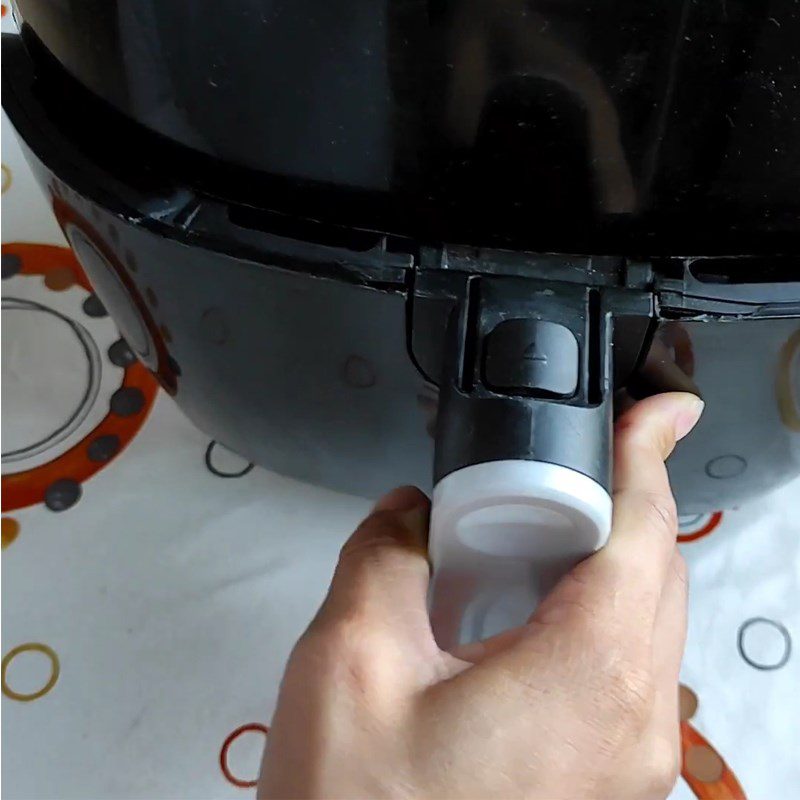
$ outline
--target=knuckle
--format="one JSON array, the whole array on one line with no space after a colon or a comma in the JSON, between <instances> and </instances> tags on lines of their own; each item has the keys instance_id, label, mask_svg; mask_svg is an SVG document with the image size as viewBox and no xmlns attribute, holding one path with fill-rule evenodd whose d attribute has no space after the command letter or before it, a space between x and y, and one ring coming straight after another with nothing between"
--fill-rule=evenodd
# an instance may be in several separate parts
<instances>
[{"instance_id":1,"label":"knuckle","mask_svg":"<svg viewBox=\"0 0 800 800\"><path fill-rule=\"evenodd\" d=\"M391 555L389 543L384 538L371 537L354 543L345 545L340 552L339 563L347 566L351 569L368 570L382 566Z\"/></svg>"},{"instance_id":2,"label":"knuckle","mask_svg":"<svg viewBox=\"0 0 800 800\"><path fill-rule=\"evenodd\" d=\"M607 711L620 724L636 735L647 727L652 717L654 701L654 692L649 673L619 658L606 668L606 687Z\"/></svg>"},{"instance_id":3,"label":"knuckle","mask_svg":"<svg viewBox=\"0 0 800 800\"><path fill-rule=\"evenodd\" d=\"M308 664L312 663L317 666L336 660L343 654L346 645L340 632L339 621L326 621L321 624L315 621L298 639L291 653L289 661L290 665L298 663Z\"/></svg>"},{"instance_id":4,"label":"knuckle","mask_svg":"<svg viewBox=\"0 0 800 800\"><path fill-rule=\"evenodd\" d=\"M341 614L319 627L312 627L297 641L289 663L303 662L304 667L312 669L321 678L329 678L338 685L345 685L362 694L369 694L377 681L376 669L385 646L385 636L366 621L361 613L356 610Z\"/></svg>"},{"instance_id":5,"label":"knuckle","mask_svg":"<svg viewBox=\"0 0 800 800\"><path fill-rule=\"evenodd\" d=\"M652 796L665 797L669 794L677 781L681 770L681 758L680 747L676 736L671 740L657 737L649 743L649 754L646 760L647 768L647 781L650 787Z\"/></svg>"},{"instance_id":6,"label":"knuckle","mask_svg":"<svg viewBox=\"0 0 800 800\"><path fill-rule=\"evenodd\" d=\"M367 568L383 566L399 558L410 549L421 551L414 532L404 525L394 512L382 511L373 514L365 520L341 548L339 555L339 563L362 565Z\"/></svg>"},{"instance_id":7,"label":"knuckle","mask_svg":"<svg viewBox=\"0 0 800 800\"><path fill-rule=\"evenodd\" d=\"M365 651L369 652L368 648L364 646L365 639L371 638L370 624L365 615L357 606L339 613L327 626L320 636L319 648L335 660L361 658Z\"/></svg>"},{"instance_id":8,"label":"knuckle","mask_svg":"<svg viewBox=\"0 0 800 800\"><path fill-rule=\"evenodd\" d=\"M559 624L567 615L573 625L584 631L587 636L601 627L601 607L586 594L587 582L592 579L588 573L588 569L583 561L562 577L556 591L544 599L536 614L537 621L546 624Z\"/></svg>"},{"instance_id":9,"label":"knuckle","mask_svg":"<svg viewBox=\"0 0 800 800\"><path fill-rule=\"evenodd\" d=\"M341 548L339 554L340 560L347 559L356 554L360 554L371 547L377 541L382 540L391 535L395 524L394 518L388 512L374 512L360 523L354 532L345 542Z\"/></svg>"},{"instance_id":10,"label":"knuckle","mask_svg":"<svg viewBox=\"0 0 800 800\"><path fill-rule=\"evenodd\" d=\"M644 492L641 498L641 513L643 522L646 526L673 538L677 536L678 524L678 517L676 504L674 498L668 494L657 492Z\"/></svg>"},{"instance_id":11,"label":"knuckle","mask_svg":"<svg viewBox=\"0 0 800 800\"><path fill-rule=\"evenodd\" d=\"M621 439L622 446L640 452L650 458L657 458L662 461L673 451L675 444L674 430L668 425L655 425L629 424L618 427L617 432Z\"/></svg>"}]
</instances>

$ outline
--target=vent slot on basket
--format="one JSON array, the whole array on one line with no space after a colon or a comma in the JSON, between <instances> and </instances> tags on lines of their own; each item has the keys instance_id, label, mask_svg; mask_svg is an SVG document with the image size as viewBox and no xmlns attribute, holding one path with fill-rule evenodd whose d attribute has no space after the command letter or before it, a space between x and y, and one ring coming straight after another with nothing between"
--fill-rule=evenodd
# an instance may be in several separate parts
<instances>
[{"instance_id":1,"label":"vent slot on basket","mask_svg":"<svg viewBox=\"0 0 800 800\"><path fill-rule=\"evenodd\" d=\"M775 257L739 257L705 258L692 260L688 267L691 276L700 283L734 285L796 282L800 282L800 258L794 257L779 256Z\"/></svg>"}]
</instances>

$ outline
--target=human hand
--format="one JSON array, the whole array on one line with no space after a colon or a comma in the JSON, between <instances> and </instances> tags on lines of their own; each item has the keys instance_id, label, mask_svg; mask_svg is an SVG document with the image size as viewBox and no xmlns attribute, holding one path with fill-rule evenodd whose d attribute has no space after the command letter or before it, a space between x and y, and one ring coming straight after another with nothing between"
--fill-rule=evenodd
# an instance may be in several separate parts
<instances>
[{"instance_id":1,"label":"human hand","mask_svg":"<svg viewBox=\"0 0 800 800\"><path fill-rule=\"evenodd\" d=\"M675 393L649 397L626 412L616 425L613 529L607 546L572 569L543 601L527 624L453 653L441 652L433 639L426 604L429 568L426 556L428 501L420 491L406 486L385 496L344 546L326 600L289 659L263 761L258 793L259 798L529 798L533 800L648 800L667 797L680 768L678 677L685 639L687 574L676 545L677 517L664 463L675 443L695 425L703 406L693 395Z\"/></svg>"}]
</instances>

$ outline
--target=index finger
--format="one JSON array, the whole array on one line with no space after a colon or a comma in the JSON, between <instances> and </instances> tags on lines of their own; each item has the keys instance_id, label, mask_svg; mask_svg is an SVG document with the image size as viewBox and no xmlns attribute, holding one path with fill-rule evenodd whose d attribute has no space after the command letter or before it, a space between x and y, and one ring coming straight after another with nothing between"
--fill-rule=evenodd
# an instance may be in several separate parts
<instances>
[{"instance_id":1,"label":"index finger","mask_svg":"<svg viewBox=\"0 0 800 800\"><path fill-rule=\"evenodd\" d=\"M669 393L647 398L626 411L617 423L615 439L614 503L611 535L606 546L571 570L537 608L532 619L547 623L576 615L595 617L600 616L607 620L654 619L662 589L667 576L677 537L677 512L664 463L679 439L686 435L696 422L702 410L702 401L688 393Z\"/></svg>"},{"instance_id":2,"label":"index finger","mask_svg":"<svg viewBox=\"0 0 800 800\"><path fill-rule=\"evenodd\" d=\"M703 409L703 401L688 393L669 393L651 397L641 401L623 415L617 423L615 435L614 508L611 536L605 550L597 555L597 559L604 559L619 569L627 582L633 602L647 602L647 610L654 611L672 559L678 528L677 511L665 464L677 441L687 435L697 422Z\"/></svg>"}]
</instances>

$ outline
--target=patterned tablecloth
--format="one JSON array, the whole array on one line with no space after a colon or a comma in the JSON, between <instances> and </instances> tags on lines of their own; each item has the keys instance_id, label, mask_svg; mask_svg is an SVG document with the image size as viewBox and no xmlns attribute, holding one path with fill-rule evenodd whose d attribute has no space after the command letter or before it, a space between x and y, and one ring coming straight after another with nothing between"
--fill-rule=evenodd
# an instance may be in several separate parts
<instances>
[{"instance_id":1,"label":"patterned tablecloth","mask_svg":"<svg viewBox=\"0 0 800 800\"><path fill-rule=\"evenodd\" d=\"M25 164L7 119L3 117L2 383L3 387L2 644L3 789L6 798L235 798L248 796L286 656L323 596L341 542L368 509L368 502L292 481L251 466L195 429L138 365L82 275ZM800 655L791 649L800 632L800 482L796 481L753 504L683 522L683 541L692 583L689 638L683 673L685 767L673 797L779 799L800 798Z\"/></svg>"}]
</instances>

